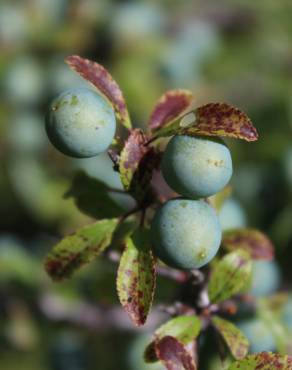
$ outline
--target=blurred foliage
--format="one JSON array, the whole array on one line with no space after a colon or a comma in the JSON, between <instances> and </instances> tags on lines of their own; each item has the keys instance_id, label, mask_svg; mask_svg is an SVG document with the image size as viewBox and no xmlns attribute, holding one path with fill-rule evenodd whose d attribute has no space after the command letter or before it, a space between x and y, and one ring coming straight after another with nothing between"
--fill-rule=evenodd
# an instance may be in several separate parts
<instances>
[{"instance_id":1,"label":"blurred foliage","mask_svg":"<svg viewBox=\"0 0 292 370\"><path fill-rule=\"evenodd\" d=\"M268 0L264 2L237 0L157 1L71 0L0 0L0 156L1 160L0 183L1 200L0 211L0 368L16 370L21 362L22 370L89 370L95 362L104 370L129 368L129 362L137 361L126 348L139 346L132 337L126 316L119 312L113 312L114 318L112 325L108 319L101 325L104 310L117 302L113 287L115 278L113 267L103 260L91 265L70 282L56 286L49 281L42 269L42 258L60 236L88 223L91 219L80 212L66 192L80 193L70 185L76 171L85 171L90 177L111 187L121 189L121 183L107 156L81 160L65 158L50 146L45 136L43 125L43 113L50 99L57 93L72 86L84 86L84 82L64 65L63 60L67 54L79 54L101 62L112 72L125 93L136 126L145 127L149 111L163 91L172 87L188 88L194 92L197 105L211 101L226 101L239 107L249 114L260 134L260 140L254 145L228 140L232 152L235 170L232 183L235 197L240 203L240 210L227 205L221 218L227 228L231 226L237 211L238 223L247 223L266 232L274 242L283 279L282 288L291 289L292 226L292 101L291 97L292 45L292 4L290 0ZM171 281L162 279L158 283L156 302L171 301L179 294ZM121 194L110 194L120 206L128 209L134 202ZM291 322L292 313L291 305L286 309L285 316ZM86 324L82 323L83 312L87 312ZM101 307L95 307L97 300Z\"/></svg>"}]
</instances>

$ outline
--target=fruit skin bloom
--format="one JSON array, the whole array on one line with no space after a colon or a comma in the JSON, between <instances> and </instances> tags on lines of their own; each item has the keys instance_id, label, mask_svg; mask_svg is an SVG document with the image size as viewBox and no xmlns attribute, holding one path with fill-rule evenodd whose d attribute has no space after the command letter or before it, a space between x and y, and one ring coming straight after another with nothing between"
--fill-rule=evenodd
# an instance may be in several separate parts
<instances>
[{"instance_id":1,"label":"fruit skin bloom","mask_svg":"<svg viewBox=\"0 0 292 370\"><path fill-rule=\"evenodd\" d=\"M89 89L82 88L68 90L62 93L56 98L52 102L48 113L46 117L46 129L48 137L53 145L64 154L72 157L81 158L93 157L106 150L110 145L115 135L116 125L115 115L112 107L101 95Z\"/></svg>"},{"instance_id":2,"label":"fruit skin bloom","mask_svg":"<svg viewBox=\"0 0 292 370\"><path fill-rule=\"evenodd\" d=\"M230 179L232 175L232 161L230 152L227 146L220 138L202 137L193 137L183 135L179 136L175 136L169 141L162 159L162 172L166 182L174 191L183 196L193 198L207 197L212 195L223 189Z\"/></svg>"},{"instance_id":3,"label":"fruit skin bloom","mask_svg":"<svg viewBox=\"0 0 292 370\"><path fill-rule=\"evenodd\" d=\"M221 241L222 234L219 220L214 209L204 201L200 200L179 199L168 200L156 213L152 222L151 229L152 247L154 252L163 262L172 267L187 270L202 267L211 261L218 251Z\"/></svg>"}]
</instances>

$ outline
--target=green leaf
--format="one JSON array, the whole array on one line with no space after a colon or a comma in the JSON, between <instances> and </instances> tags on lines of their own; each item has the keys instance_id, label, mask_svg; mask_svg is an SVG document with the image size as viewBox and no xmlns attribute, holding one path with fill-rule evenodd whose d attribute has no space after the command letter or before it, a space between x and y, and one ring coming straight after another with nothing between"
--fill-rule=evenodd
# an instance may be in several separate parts
<instances>
[{"instance_id":1,"label":"green leaf","mask_svg":"<svg viewBox=\"0 0 292 370\"><path fill-rule=\"evenodd\" d=\"M182 89L176 89L167 91L161 96L153 110L148 125L151 130L156 130L166 125L170 122L179 117L190 105L193 99L193 95L191 91Z\"/></svg>"},{"instance_id":2,"label":"green leaf","mask_svg":"<svg viewBox=\"0 0 292 370\"><path fill-rule=\"evenodd\" d=\"M129 217L121 223L119 223L115 231L111 244L111 248L120 250L125 244L125 242L130 235L133 234L134 230L139 226L139 220L134 216L130 217Z\"/></svg>"},{"instance_id":3,"label":"green leaf","mask_svg":"<svg viewBox=\"0 0 292 370\"><path fill-rule=\"evenodd\" d=\"M146 147L147 138L140 129L133 129L130 134L121 153L119 163L119 170L122 183L126 191L130 192L133 197L139 202L144 201L148 194L151 187L150 185L154 169L157 168L160 161L160 154L152 147L148 145Z\"/></svg>"},{"instance_id":4,"label":"green leaf","mask_svg":"<svg viewBox=\"0 0 292 370\"><path fill-rule=\"evenodd\" d=\"M250 255L252 259L257 260L269 260L273 259L274 255L274 248L272 243L267 236L258 230L248 228L250 229L238 229L225 232L223 236L222 244L224 248L230 251L241 249L247 251Z\"/></svg>"},{"instance_id":5,"label":"green leaf","mask_svg":"<svg viewBox=\"0 0 292 370\"><path fill-rule=\"evenodd\" d=\"M119 298L122 305L136 326L140 326L144 324L146 320L152 304L154 294L156 277L155 261L150 248L149 237L149 231L144 229L137 229L132 236L127 239L125 249L122 255L118 271L117 282L117 289Z\"/></svg>"},{"instance_id":6,"label":"green leaf","mask_svg":"<svg viewBox=\"0 0 292 370\"><path fill-rule=\"evenodd\" d=\"M101 65L97 63L87 59L85 59L77 55L73 55L66 58L65 60L66 62L72 70L76 71L79 75L92 84L107 98L112 105L115 111L116 115L118 119L126 128L131 129L131 123L129 113L127 108L125 99L121 90L117 83L106 69Z\"/></svg>"},{"instance_id":7,"label":"green leaf","mask_svg":"<svg viewBox=\"0 0 292 370\"><path fill-rule=\"evenodd\" d=\"M155 342L165 336L172 336L178 340L184 345L189 343L199 335L201 328L201 323L200 319L196 316L192 315L193 316L178 316L170 320L157 329L154 334L154 340L147 347L145 351L144 357L146 362L154 362L158 360L154 355Z\"/></svg>"},{"instance_id":8,"label":"green leaf","mask_svg":"<svg viewBox=\"0 0 292 370\"><path fill-rule=\"evenodd\" d=\"M156 343L156 355L161 362L163 363L167 370L196 370L197 368L195 364L194 360L180 341L175 338L171 336L165 336Z\"/></svg>"},{"instance_id":9,"label":"green leaf","mask_svg":"<svg viewBox=\"0 0 292 370\"><path fill-rule=\"evenodd\" d=\"M155 331L155 338L161 338L168 335L176 338L184 344L187 344L198 336L200 332L201 328L201 320L197 316L191 315L193 316L178 316L168 321L160 327Z\"/></svg>"},{"instance_id":10,"label":"green leaf","mask_svg":"<svg viewBox=\"0 0 292 370\"><path fill-rule=\"evenodd\" d=\"M211 103L200 107L190 112L171 122L156 132L156 138L182 134L192 136L196 135L215 136L222 136L250 141L254 141L258 139L258 134L247 115L238 109L226 103Z\"/></svg>"},{"instance_id":11,"label":"green leaf","mask_svg":"<svg viewBox=\"0 0 292 370\"><path fill-rule=\"evenodd\" d=\"M227 370L292 370L292 356L280 356L282 355L266 352L260 353L248 356L243 360L238 361L233 363Z\"/></svg>"},{"instance_id":12,"label":"green leaf","mask_svg":"<svg viewBox=\"0 0 292 370\"><path fill-rule=\"evenodd\" d=\"M84 265L92 261L111 243L112 237L118 223L118 219L109 219L107 220L101 220L80 229L72 235L65 238L56 245L46 259L45 266L47 273L55 280L60 280L71 277L74 272Z\"/></svg>"},{"instance_id":13,"label":"green leaf","mask_svg":"<svg viewBox=\"0 0 292 370\"><path fill-rule=\"evenodd\" d=\"M248 354L249 344L248 340L240 330L240 329L230 322L221 318L217 316L212 317L212 322L223 338L226 344L230 350L233 356L237 359L242 359Z\"/></svg>"},{"instance_id":14,"label":"green leaf","mask_svg":"<svg viewBox=\"0 0 292 370\"><path fill-rule=\"evenodd\" d=\"M212 272L208 288L209 296L210 300L214 303L218 303L223 301L231 297L235 294L239 292L247 283L249 281L252 269L252 265L249 254L243 250L239 250L226 255L222 258L215 266Z\"/></svg>"},{"instance_id":15,"label":"green leaf","mask_svg":"<svg viewBox=\"0 0 292 370\"><path fill-rule=\"evenodd\" d=\"M83 172L80 172L75 175L70 188L65 195L66 199L70 197L74 198L75 203L79 210L91 217L98 219L103 218L112 218L120 216L123 212L123 210L110 196L108 186L99 180L90 177Z\"/></svg>"}]
</instances>

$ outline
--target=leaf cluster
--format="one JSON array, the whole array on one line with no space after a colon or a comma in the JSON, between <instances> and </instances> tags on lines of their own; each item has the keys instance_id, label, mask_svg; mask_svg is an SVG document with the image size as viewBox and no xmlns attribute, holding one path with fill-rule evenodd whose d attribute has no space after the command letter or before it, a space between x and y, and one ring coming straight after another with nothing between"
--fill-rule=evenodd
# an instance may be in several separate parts
<instances>
[{"instance_id":1,"label":"leaf cluster","mask_svg":"<svg viewBox=\"0 0 292 370\"><path fill-rule=\"evenodd\" d=\"M154 208L166 198L155 185L153 181L153 175L159 168L161 156L161 140L166 137L183 134L187 135L220 136L252 141L257 140L258 134L247 115L238 109L226 103L211 103L195 108L193 106L193 96L190 91L179 89L168 91L159 99L150 115L147 132L132 128L131 120L123 94L117 83L105 68L97 63L77 56L71 56L66 59L67 64L81 76L95 87L113 106L118 120L127 134L126 140L116 139L109 152L115 168L119 173L125 192L133 197L136 202L135 208L127 213L111 196L114 191L100 181L93 179L82 173L77 174L66 196L73 197L78 208L95 219L95 222L76 231L59 242L46 258L45 265L46 271L54 280L59 281L70 277L83 266L91 262L100 255L110 258L114 251L118 265L116 286L120 302L136 327L143 325L146 321L152 306L157 278L161 272L174 280L179 284L190 282L196 286L197 294L192 303L184 303L172 310L172 318L161 326L154 332L152 340L145 350L145 362L161 361L168 370L180 369L195 370L198 365L195 356L198 337L204 334L207 328L211 328L225 345L236 361L228 368L249 370L258 369L292 369L292 358L266 352L248 356L249 344L247 339L237 326L225 317L235 312L251 277L253 260L271 260L274 256L273 245L267 237L257 229L243 229L227 231L223 236L221 254L209 267L205 274L201 271L181 272L185 279L178 279L175 270L162 265L153 254L149 234L149 223ZM218 210L230 193L230 187L206 200Z\"/></svg>"}]
</instances>

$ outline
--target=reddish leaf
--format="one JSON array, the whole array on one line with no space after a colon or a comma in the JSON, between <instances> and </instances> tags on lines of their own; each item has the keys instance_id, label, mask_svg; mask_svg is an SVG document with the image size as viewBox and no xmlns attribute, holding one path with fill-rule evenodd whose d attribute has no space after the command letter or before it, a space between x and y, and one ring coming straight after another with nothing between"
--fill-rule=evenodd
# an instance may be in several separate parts
<instances>
[{"instance_id":1,"label":"reddish leaf","mask_svg":"<svg viewBox=\"0 0 292 370\"><path fill-rule=\"evenodd\" d=\"M122 183L125 189L131 193L137 201L142 201L148 193L154 169L157 168L160 160L160 155L153 147L144 145L147 141L145 136L140 128L132 130L120 155L119 168Z\"/></svg>"},{"instance_id":2,"label":"reddish leaf","mask_svg":"<svg viewBox=\"0 0 292 370\"><path fill-rule=\"evenodd\" d=\"M220 135L243 139L249 141L253 141L257 140L258 136L257 132L247 115L238 109L226 103L210 103L196 109L196 125L193 130L198 133L211 135Z\"/></svg>"},{"instance_id":3,"label":"reddish leaf","mask_svg":"<svg viewBox=\"0 0 292 370\"><path fill-rule=\"evenodd\" d=\"M196 366L193 359L181 342L180 342L175 338L171 336L165 336L156 343L156 354L159 360L163 363L167 370L196 370Z\"/></svg>"},{"instance_id":4,"label":"reddish leaf","mask_svg":"<svg viewBox=\"0 0 292 370\"><path fill-rule=\"evenodd\" d=\"M192 92L188 90L178 89L170 90L163 94L157 103L150 117L149 124L150 129L155 130L159 129L167 124L171 121L179 117L190 105L192 101L193 97Z\"/></svg>"},{"instance_id":5,"label":"reddish leaf","mask_svg":"<svg viewBox=\"0 0 292 370\"><path fill-rule=\"evenodd\" d=\"M175 338L181 342L184 345L191 343L199 334L201 330L201 321L196 315L186 316L181 315L171 319L165 323L156 330L154 334L154 340L145 348L144 358L146 362L154 362L158 360L155 355L155 343L162 338L166 336L170 336Z\"/></svg>"},{"instance_id":6,"label":"reddish leaf","mask_svg":"<svg viewBox=\"0 0 292 370\"><path fill-rule=\"evenodd\" d=\"M252 259L257 260L269 260L273 259L274 255L274 249L273 245L266 235L259 231L255 229L236 229L224 233L222 244L227 250L231 251L239 249L243 249L247 251L250 255Z\"/></svg>"},{"instance_id":7,"label":"reddish leaf","mask_svg":"<svg viewBox=\"0 0 292 370\"><path fill-rule=\"evenodd\" d=\"M226 103L211 103L200 107L186 114L157 131L155 138L170 136L178 134L182 134L191 136L195 135L214 136L223 136L240 139L248 141L254 141L258 139L258 134L247 115L238 109Z\"/></svg>"},{"instance_id":8,"label":"reddish leaf","mask_svg":"<svg viewBox=\"0 0 292 370\"><path fill-rule=\"evenodd\" d=\"M86 80L93 84L101 93L105 95L112 104L115 110L117 117L126 128L131 128L131 124L129 114L124 97L120 88L117 83L103 66L97 63L79 56L75 55L66 58L65 60L69 67L75 71L80 75Z\"/></svg>"},{"instance_id":9,"label":"reddish leaf","mask_svg":"<svg viewBox=\"0 0 292 370\"><path fill-rule=\"evenodd\" d=\"M118 271L117 284L117 289L120 301L122 305L131 318L135 325L139 326L144 324L146 320L152 304L154 294L156 273L155 270L155 261L149 246L149 238L148 231L144 230L137 230L132 236L127 239L126 246L121 259Z\"/></svg>"},{"instance_id":10,"label":"reddish leaf","mask_svg":"<svg viewBox=\"0 0 292 370\"><path fill-rule=\"evenodd\" d=\"M281 356L281 355L268 352L261 352L247 357L243 360L233 363L227 370L292 370L292 356Z\"/></svg>"}]
</instances>

